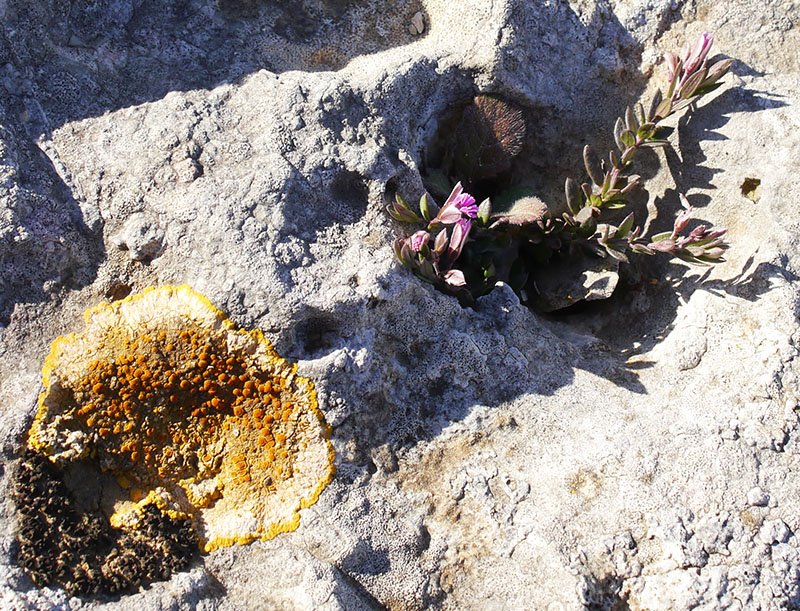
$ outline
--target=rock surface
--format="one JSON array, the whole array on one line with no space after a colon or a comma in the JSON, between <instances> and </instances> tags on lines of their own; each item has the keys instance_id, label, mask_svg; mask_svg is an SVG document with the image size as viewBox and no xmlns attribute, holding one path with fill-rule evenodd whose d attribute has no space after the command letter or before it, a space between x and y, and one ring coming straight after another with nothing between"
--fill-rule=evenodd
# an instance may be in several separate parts
<instances>
[{"instance_id":1,"label":"rock surface","mask_svg":"<svg viewBox=\"0 0 800 611\"><path fill-rule=\"evenodd\" d=\"M800 4L794 1L540 0L425 0L183 1L165 6L153 0L7 0L0 3L0 424L2 491L7 492L40 387L40 367L54 337L79 328L85 308L153 285L190 283L244 327L258 327L317 384L337 455L337 475L316 504L303 511L300 529L266 542L218 550L168 581L114 601L79 601L53 589L37 589L14 563L15 507L0 502L0 604L3 608L224 609L624 608L645 609L789 608L800 605L800 407L800 282L800 188L793 175L800 170ZM545 202L559 196L565 175L578 174L583 143L607 146L615 116L659 81L658 57L707 30L716 33L716 51L738 59L717 96L675 129L676 149L645 162L648 195L674 211L683 191L706 219L728 227L733 245L726 263L707 271L649 261L619 285L613 298L560 317L536 316L502 285L471 309L421 283L394 264L391 243L401 230L382 210L388 192L419 195L424 151L443 111L479 91L509 96L537 116L526 161ZM760 179L757 202L741 193L746 179Z\"/></svg>"}]
</instances>

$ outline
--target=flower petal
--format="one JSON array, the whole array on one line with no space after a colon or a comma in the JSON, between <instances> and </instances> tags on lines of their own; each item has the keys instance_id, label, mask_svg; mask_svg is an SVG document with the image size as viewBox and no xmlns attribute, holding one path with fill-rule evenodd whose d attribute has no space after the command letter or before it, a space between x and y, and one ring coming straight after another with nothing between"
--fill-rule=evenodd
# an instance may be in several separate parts
<instances>
[{"instance_id":1,"label":"flower petal","mask_svg":"<svg viewBox=\"0 0 800 611\"><path fill-rule=\"evenodd\" d=\"M444 274L444 280L448 285L456 287L465 286L466 282L463 272L460 270L454 269L450 270Z\"/></svg>"}]
</instances>

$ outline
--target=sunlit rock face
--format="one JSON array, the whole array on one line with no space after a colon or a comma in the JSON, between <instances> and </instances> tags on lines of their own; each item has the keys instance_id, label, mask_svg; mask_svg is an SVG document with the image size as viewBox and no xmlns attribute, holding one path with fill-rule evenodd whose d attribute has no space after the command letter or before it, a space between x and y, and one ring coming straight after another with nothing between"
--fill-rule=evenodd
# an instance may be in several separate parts
<instances>
[{"instance_id":1,"label":"sunlit rock face","mask_svg":"<svg viewBox=\"0 0 800 611\"><path fill-rule=\"evenodd\" d=\"M65 590L71 572L33 579L58 539L106 542L64 556L63 567L85 566L91 582L116 581L120 600L97 603L109 609L232 608L364 609L798 607L800 198L798 29L790 1L0 1L0 608L79 608L84 587ZM563 199L565 177L582 180L581 148L613 148L612 125L628 106L664 86L662 54L714 32L714 51L738 59L724 83L670 137L676 148L643 155L634 170L646 179L636 223L642 223L647 204L660 201L652 232L669 231L682 192L697 209L698 220L729 228L727 262L708 270L662 263L653 258L622 268L611 298L540 317L521 305L507 285L466 308L421 282L394 262L392 243L408 229L388 218L385 207L397 191L409 201L419 201L432 144L447 114L480 94L498 96L523 109L529 124L511 171L553 210ZM255 505L203 523L200 516L226 504L224 483L240 493L267 478L253 457L267 461L271 439L273 484L283 477L276 438L256 427L254 396L273 396L246 352L233 363L256 393L241 400L242 415L218 412L214 397L234 409L233 388L195 392L204 414L162 431L134 413L128 416L111 380L142 366L120 361L127 350L105 347L97 382L73 387L95 406L79 417L77 403L47 401L54 418L37 417L43 365L54 339L84 331L83 312L149 288L190 284L242 329L261 329L278 354L298 364L295 379L313 379L319 409L330 427L336 474L311 507L299 508L300 526L268 540L199 550L233 532L255 531ZM259 340L219 323L197 347L218 358ZM224 423L239 418L242 461L205 462L200 448L227 438ZM22 512L74 511L63 523L74 537L27 529ZM172 360L145 351L162 343L155 328L139 348L154 372L171 364L196 368L200 355ZM164 329L166 343L191 351L210 313L190 325L190 338ZM13 501L18 473L47 491ZM143 544L173 558L157 573ZM173 411L166 390L139 404ZM135 438L123 429L128 417L143 429ZM60 428L55 419L69 405L69 428ZM126 585L120 575L141 575L141 585ZM118 560L104 560L121 540Z\"/></svg>"}]
</instances>

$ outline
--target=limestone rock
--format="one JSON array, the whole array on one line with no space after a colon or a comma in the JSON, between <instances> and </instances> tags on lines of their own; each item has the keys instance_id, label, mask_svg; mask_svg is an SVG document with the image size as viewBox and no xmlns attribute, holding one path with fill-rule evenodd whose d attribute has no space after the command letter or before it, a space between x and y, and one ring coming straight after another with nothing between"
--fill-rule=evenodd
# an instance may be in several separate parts
<instances>
[{"instance_id":1,"label":"limestone rock","mask_svg":"<svg viewBox=\"0 0 800 611\"><path fill-rule=\"evenodd\" d=\"M493 1L303 0L299 2L111 0L93 3L9 0L0 3L0 450L3 457L0 497L8 500L22 439L33 415L43 360L54 337L79 328L86 308L153 285L186 283L206 295L242 327L263 329L280 354L299 362L299 374L314 381L337 455L336 476L292 534L209 553L191 568L134 595L87 604L109 609L372 608L605 608L626 604L635 609L785 608L800 605L800 481L800 358L800 213L798 3L786 0L675 3L649 0ZM389 194L419 197L426 149L445 111L481 92L511 98L534 118L517 166L534 177L537 198L560 203L566 175L580 175L582 145L608 146L615 117L654 89L663 69L657 58L707 30L716 33L715 51L738 59L723 87L688 120L675 123L676 149L642 160L647 192L664 210L653 229L666 230L684 192L704 219L729 228L732 246L723 265L700 271L650 258L621 273L613 296L560 315L534 315L503 285L468 309L403 271L394 261L390 243L404 230L384 213ZM0 605L11 608L80 608L60 590L35 588L14 561L15 507L5 500L0 505ZM744 179L760 180L758 202L741 193ZM424 32L408 31L421 12Z\"/></svg>"}]
</instances>

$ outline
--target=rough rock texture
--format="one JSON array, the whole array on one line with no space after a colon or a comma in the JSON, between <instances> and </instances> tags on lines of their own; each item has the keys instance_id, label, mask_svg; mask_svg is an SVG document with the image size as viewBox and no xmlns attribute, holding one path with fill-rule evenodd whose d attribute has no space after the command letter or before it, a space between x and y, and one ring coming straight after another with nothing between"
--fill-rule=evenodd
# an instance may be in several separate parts
<instances>
[{"instance_id":1,"label":"rough rock texture","mask_svg":"<svg viewBox=\"0 0 800 611\"><path fill-rule=\"evenodd\" d=\"M79 601L53 589L37 589L15 563L15 508L7 499L0 504L0 606L5 608L214 609L632 608L637 609L790 608L800 606L800 419L800 324L800 189L797 182L800 121L800 5L797 1L539 0L400 1L376 0L186 0L165 4L150 0L7 0L0 2L0 317L1 492L7 493L38 392L41 363L56 335L79 328L83 309L152 285L190 283L245 327L258 327L316 383L337 453L337 475L316 504L303 512L300 529L271 541L217 550L167 581L116 601ZM579 174L582 144L609 145L612 122L626 104L648 93L647 75L659 76L658 57L708 29L716 33L716 51L738 59L717 97L676 128L677 149L645 160L648 194L669 211L684 191L706 219L730 228L729 262L707 271L650 260L621 281L614 298L556 318L531 314L503 285L468 310L410 276L394 264L390 244L400 230L383 211L387 191L419 196L419 168L442 111L479 91L506 95L532 112L525 171L536 175L540 198L552 202L568 173ZM755 203L740 192L747 178L762 181ZM423 13L425 33L415 36L408 28L418 10Z\"/></svg>"}]
</instances>

